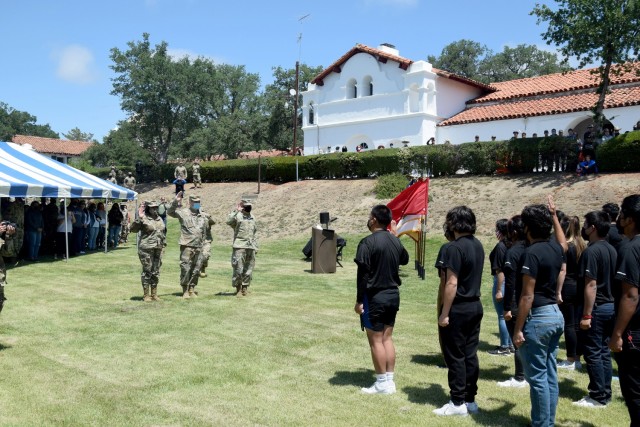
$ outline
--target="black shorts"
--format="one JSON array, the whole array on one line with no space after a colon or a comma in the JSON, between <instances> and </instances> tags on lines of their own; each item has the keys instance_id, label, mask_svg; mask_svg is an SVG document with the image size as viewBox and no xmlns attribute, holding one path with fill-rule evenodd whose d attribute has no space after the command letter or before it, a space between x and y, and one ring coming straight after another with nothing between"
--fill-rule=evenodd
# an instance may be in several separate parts
<instances>
[{"instance_id":1,"label":"black shorts","mask_svg":"<svg viewBox=\"0 0 640 427\"><path fill-rule=\"evenodd\" d=\"M361 317L363 327L378 332L383 331L385 326L389 326L393 327L395 323L396 315L399 309L400 297L398 288L392 288L376 291L368 291L363 302L364 311Z\"/></svg>"}]
</instances>

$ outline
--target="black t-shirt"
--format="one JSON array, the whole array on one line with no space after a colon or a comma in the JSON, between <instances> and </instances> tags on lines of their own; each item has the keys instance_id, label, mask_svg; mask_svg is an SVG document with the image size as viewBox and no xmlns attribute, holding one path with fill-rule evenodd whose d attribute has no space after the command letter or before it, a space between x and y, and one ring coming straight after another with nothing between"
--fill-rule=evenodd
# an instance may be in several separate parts
<instances>
[{"instance_id":1,"label":"black t-shirt","mask_svg":"<svg viewBox=\"0 0 640 427\"><path fill-rule=\"evenodd\" d=\"M517 241L509 248L505 256L505 262L503 268L505 276L505 290L503 302L504 311L513 311L517 310L519 300L515 296L521 292L522 284L522 275L519 273L522 265L524 252L526 248L526 245L524 241Z\"/></svg>"},{"instance_id":2,"label":"black t-shirt","mask_svg":"<svg viewBox=\"0 0 640 427\"><path fill-rule=\"evenodd\" d=\"M539 241L533 243L526 248L523 258L523 262L520 272L524 275L528 275L536 279L532 307L533 308L539 307L547 305L556 304L556 299L557 279L562 267L563 261L563 252L562 248L558 243L550 241ZM516 290L518 300L521 295Z\"/></svg>"},{"instance_id":3,"label":"black t-shirt","mask_svg":"<svg viewBox=\"0 0 640 427\"><path fill-rule=\"evenodd\" d=\"M612 285L614 280L617 254L614 248L605 240L601 240L589 244L581 256L579 268L578 293L578 301L584 302L585 278L595 279L597 287L595 304L602 304L614 302L612 291Z\"/></svg>"},{"instance_id":4,"label":"black t-shirt","mask_svg":"<svg viewBox=\"0 0 640 427\"><path fill-rule=\"evenodd\" d=\"M495 276L498 272L503 270L503 267L505 260L507 249L508 249L503 239L496 244L491 252L490 251L489 257L491 269L491 274Z\"/></svg>"},{"instance_id":5,"label":"black t-shirt","mask_svg":"<svg viewBox=\"0 0 640 427\"><path fill-rule=\"evenodd\" d=\"M444 269L445 271L444 262L444 255L446 251L447 246L451 243L447 242L440 247L435 263L434 267L438 270L438 274L439 276Z\"/></svg>"},{"instance_id":6,"label":"black t-shirt","mask_svg":"<svg viewBox=\"0 0 640 427\"><path fill-rule=\"evenodd\" d=\"M616 313L617 312L622 294L622 281L623 281L637 288L640 287L640 235L635 237L622 246L618 255L615 281L613 291L615 302ZM638 304L636 310L627 327L627 329L636 331L640 329L640 304Z\"/></svg>"},{"instance_id":7,"label":"black t-shirt","mask_svg":"<svg viewBox=\"0 0 640 427\"><path fill-rule=\"evenodd\" d=\"M627 242L628 242L628 238L625 236L620 234L615 224L611 224L609 231L606 237L607 241L614 247L616 251L619 251L620 247Z\"/></svg>"},{"instance_id":8,"label":"black t-shirt","mask_svg":"<svg viewBox=\"0 0 640 427\"><path fill-rule=\"evenodd\" d=\"M579 265L579 260L577 254L577 250L574 242L568 242L568 249L565 255L566 269L566 273L564 281L563 286L577 286Z\"/></svg>"},{"instance_id":9,"label":"black t-shirt","mask_svg":"<svg viewBox=\"0 0 640 427\"><path fill-rule=\"evenodd\" d=\"M457 290L453 303L468 300L473 300L480 297L481 282L484 259L484 251L481 243L472 235L460 236L457 240L451 242L446 248L444 256L444 267L451 270L457 277Z\"/></svg>"},{"instance_id":10,"label":"black t-shirt","mask_svg":"<svg viewBox=\"0 0 640 427\"><path fill-rule=\"evenodd\" d=\"M395 288L401 285L401 281L399 275L399 265L406 265L409 260L409 255L405 248L397 237L385 230L383 231L377 231L362 239L358 246L356 256L354 260L358 267L357 280L357 302L363 302L365 292L370 289L382 290L383 289Z\"/></svg>"}]
</instances>

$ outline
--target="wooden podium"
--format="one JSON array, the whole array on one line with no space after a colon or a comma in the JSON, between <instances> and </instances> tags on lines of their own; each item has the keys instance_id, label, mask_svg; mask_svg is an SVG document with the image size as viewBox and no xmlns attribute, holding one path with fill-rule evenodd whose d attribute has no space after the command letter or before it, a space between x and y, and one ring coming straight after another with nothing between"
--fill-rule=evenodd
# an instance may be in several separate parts
<instances>
[{"instance_id":1,"label":"wooden podium","mask_svg":"<svg viewBox=\"0 0 640 427\"><path fill-rule=\"evenodd\" d=\"M337 255L337 247L336 234L334 230L322 228L312 227L312 273L317 273L321 274L326 273L336 273Z\"/></svg>"}]
</instances>

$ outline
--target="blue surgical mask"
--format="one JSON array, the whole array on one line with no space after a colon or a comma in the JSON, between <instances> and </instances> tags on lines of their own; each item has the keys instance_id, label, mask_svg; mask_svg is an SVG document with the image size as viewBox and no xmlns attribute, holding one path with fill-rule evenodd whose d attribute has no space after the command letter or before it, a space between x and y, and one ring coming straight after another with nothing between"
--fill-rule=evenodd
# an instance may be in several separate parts
<instances>
[{"instance_id":1,"label":"blue surgical mask","mask_svg":"<svg viewBox=\"0 0 640 427\"><path fill-rule=\"evenodd\" d=\"M200 203L194 203L193 205L193 209L195 210L199 210L200 208Z\"/></svg>"}]
</instances>

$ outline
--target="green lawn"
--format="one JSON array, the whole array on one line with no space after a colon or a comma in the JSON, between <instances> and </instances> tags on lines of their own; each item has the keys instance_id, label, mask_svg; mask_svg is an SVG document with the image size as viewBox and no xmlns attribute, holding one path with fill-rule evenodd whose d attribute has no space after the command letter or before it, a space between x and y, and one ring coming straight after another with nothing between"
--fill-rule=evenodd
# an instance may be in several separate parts
<instances>
[{"instance_id":1,"label":"green lawn","mask_svg":"<svg viewBox=\"0 0 640 427\"><path fill-rule=\"evenodd\" d=\"M65 261L45 261L10 269L5 309L0 316L0 424L21 426L50 425L159 425L370 426L526 425L530 408L528 389L499 389L494 382L509 378L513 369L512 357L487 356L486 351L498 344L496 318L490 299L491 278L486 267L483 282L485 312L479 353L481 368L478 399L481 414L465 418L437 418L431 411L448 401L447 371L442 369L436 332L434 258L441 241L429 241L427 256L427 280L421 281L413 269L413 259L402 271L401 307L394 336L398 354L396 373L397 394L390 396L362 396L360 387L370 385L374 379L366 338L353 311L356 269L352 261L360 236L347 236L343 266L336 274L314 275L300 252L307 239L265 241L258 255L251 295L242 299L231 295L230 246L215 243L208 277L200 280L200 298L182 301L178 281L179 273L176 222L170 224L169 246L164 257L159 290L162 302L142 303L136 249L131 243L111 253L93 253ZM577 409L570 403L586 395L587 377L586 372L560 372L561 396L557 419L560 426L628 426L628 415L615 381L613 403L603 410ZM414 244L403 238L412 257Z\"/></svg>"}]
</instances>

